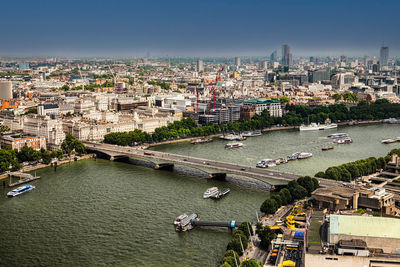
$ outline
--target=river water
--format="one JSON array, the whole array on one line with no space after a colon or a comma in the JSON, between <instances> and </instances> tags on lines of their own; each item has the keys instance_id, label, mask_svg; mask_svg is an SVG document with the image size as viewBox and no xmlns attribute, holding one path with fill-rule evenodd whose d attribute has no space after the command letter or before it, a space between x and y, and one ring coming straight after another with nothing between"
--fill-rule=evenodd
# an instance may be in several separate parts
<instances>
[{"instance_id":1,"label":"river water","mask_svg":"<svg viewBox=\"0 0 400 267\"><path fill-rule=\"evenodd\" d=\"M372 125L348 126L335 129L319 131L309 131L301 132L297 130L277 131L266 132L262 136L249 138L242 142L244 147L236 149L224 149L225 144L230 141L215 139L214 142L198 145L192 145L188 142L163 145L151 148L160 151L203 158L207 158L227 162L233 162L239 164L255 167L258 161L268 158L275 159L287 156L295 152L309 152L313 154L312 158L294 161L271 168L273 169L303 175L313 175L320 171L324 171L328 167L372 156L376 157L386 155L391 149L400 147L400 143L385 144L381 144L381 140L385 138L395 138L400 136L400 125L376 124ZM327 137L329 134L343 132L350 134L354 142L351 144L344 144L338 145L332 143L332 139ZM328 145L335 145L334 150L322 151L321 148Z\"/></svg>"},{"instance_id":2,"label":"river water","mask_svg":"<svg viewBox=\"0 0 400 267\"><path fill-rule=\"evenodd\" d=\"M197 212L202 220L229 221L255 220L256 212L269 193L240 188L226 183L163 171L158 171L125 163L89 159L58 167L56 172L50 168L38 170L36 174L43 178L30 183L36 186L35 190L11 199L4 197L9 189L2 189L0 201L0 266L215 266L223 255L231 235L228 231L196 229L185 233L176 233L172 224L173 220L182 213ZM219 201L203 200L202 195L207 188L212 186L231 187L231 193Z\"/></svg>"},{"instance_id":3,"label":"river water","mask_svg":"<svg viewBox=\"0 0 400 267\"><path fill-rule=\"evenodd\" d=\"M247 189L218 181L212 181L188 175L164 171L158 171L125 163L90 159L59 166L56 172L50 168L38 170L36 174L43 178L31 183L36 186L35 190L12 199L4 197L9 189L1 188L0 192L3 196L0 200L0 266L216 266L223 255L231 234L227 231L198 229L185 233L176 233L172 225L173 220L182 213L197 212L202 220L231 221L255 220L255 214L269 193ZM391 149L399 147L399 144L382 145L380 139L400 136L399 125L370 125L340 128L336 130L309 132L287 131L269 132L260 137L248 138L241 149L224 150L225 141L219 140L207 144L192 145L187 142L156 147L157 150L207 158L253 166L262 158L275 158L282 157L297 151L310 152L314 154L313 158L288 163L274 168L294 173L311 175L330 166L366 157L384 155ZM321 152L321 147L331 144L332 140L325 137L332 132L348 132L355 141L349 145L338 145L334 150ZM201 195L210 186L231 187L231 193L221 201L203 200Z\"/></svg>"}]
</instances>

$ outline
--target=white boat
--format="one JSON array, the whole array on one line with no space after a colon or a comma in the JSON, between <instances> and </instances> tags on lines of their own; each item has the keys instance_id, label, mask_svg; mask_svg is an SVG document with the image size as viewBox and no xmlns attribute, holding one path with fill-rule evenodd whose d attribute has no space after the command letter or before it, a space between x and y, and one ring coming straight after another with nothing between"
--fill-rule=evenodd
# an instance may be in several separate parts
<instances>
[{"instance_id":1,"label":"white boat","mask_svg":"<svg viewBox=\"0 0 400 267\"><path fill-rule=\"evenodd\" d=\"M319 125L315 123L311 123L310 125L301 125L299 129L301 131L319 130L320 129Z\"/></svg>"},{"instance_id":2,"label":"white boat","mask_svg":"<svg viewBox=\"0 0 400 267\"><path fill-rule=\"evenodd\" d=\"M298 156L298 159L304 159L312 157L312 153L304 152L300 152Z\"/></svg>"},{"instance_id":3,"label":"white boat","mask_svg":"<svg viewBox=\"0 0 400 267\"><path fill-rule=\"evenodd\" d=\"M236 148L243 147L243 144L239 142L234 142L236 143L229 143L225 145L226 150L227 149Z\"/></svg>"},{"instance_id":4,"label":"white boat","mask_svg":"<svg viewBox=\"0 0 400 267\"><path fill-rule=\"evenodd\" d=\"M320 130L324 130L337 128L338 126L338 125L334 123L329 123L331 124L326 124L320 125Z\"/></svg>"},{"instance_id":5,"label":"white boat","mask_svg":"<svg viewBox=\"0 0 400 267\"><path fill-rule=\"evenodd\" d=\"M344 137L346 138L342 138L334 139L333 142L339 144L349 144L353 142L353 140L349 137Z\"/></svg>"},{"instance_id":6,"label":"white boat","mask_svg":"<svg viewBox=\"0 0 400 267\"><path fill-rule=\"evenodd\" d=\"M227 135L220 136L220 139L229 140L227 141L239 140L237 141L245 140L246 138L246 137L242 135L229 134Z\"/></svg>"},{"instance_id":7,"label":"white boat","mask_svg":"<svg viewBox=\"0 0 400 267\"><path fill-rule=\"evenodd\" d=\"M220 192L219 191L217 187L211 187L210 189L209 187L203 195L204 200L205 199L216 195Z\"/></svg>"},{"instance_id":8,"label":"white boat","mask_svg":"<svg viewBox=\"0 0 400 267\"><path fill-rule=\"evenodd\" d=\"M296 152L287 157L287 159L288 161L293 160L294 160L298 159L298 157L300 153L301 152Z\"/></svg>"},{"instance_id":9,"label":"white boat","mask_svg":"<svg viewBox=\"0 0 400 267\"><path fill-rule=\"evenodd\" d=\"M247 132L243 132L242 135L244 137L253 137L260 136L262 135L261 131L245 131Z\"/></svg>"},{"instance_id":10,"label":"white boat","mask_svg":"<svg viewBox=\"0 0 400 267\"><path fill-rule=\"evenodd\" d=\"M338 138L349 137L349 134L345 133L336 133L328 135L329 138Z\"/></svg>"},{"instance_id":11,"label":"white boat","mask_svg":"<svg viewBox=\"0 0 400 267\"><path fill-rule=\"evenodd\" d=\"M183 220L189 216L185 213L176 218L175 222L174 220L174 225L177 226L183 221L181 220Z\"/></svg>"},{"instance_id":12,"label":"white boat","mask_svg":"<svg viewBox=\"0 0 400 267\"><path fill-rule=\"evenodd\" d=\"M381 143L388 144L398 142L396 140L392 139L388 138L390 139L385 139L381 140Z\"/></svg>"},{"instance_id":13,"label":"white boat","mask_svg":"<svg viewBox=\"0 0 400 267\"><path fill-rule=\"evenodd\" d=\"M35 186L29 185L25 185L21 186L7 193L7 196L12 197L22 194L31 190L35 189Z\"/></svg>"},{"instance_id":14,"label":"white boat","mask_svg":"<svg viewBox=\"0 0 400 267\"><path fill-rule=\"evenodd\" d=\"M256 166L257 167L262 168L273 167L277 165L276 162L276 160L270 159L264 159L260 161L259 161Z\"/></svg>"}]
</instances>

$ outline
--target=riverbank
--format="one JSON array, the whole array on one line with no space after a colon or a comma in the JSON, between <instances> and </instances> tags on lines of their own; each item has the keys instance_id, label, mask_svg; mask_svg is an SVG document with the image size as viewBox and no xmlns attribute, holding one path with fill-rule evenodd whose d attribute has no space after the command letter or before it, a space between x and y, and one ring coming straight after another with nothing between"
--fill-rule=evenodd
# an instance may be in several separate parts
<instances>
[{"instance_id":1,"label":"riverbank","mask_svg":"<svg viewBox=\"0 0 400 267\"><path fill-rule=\"evenodd\" d=\"M92 158L96 155L94 154L88 154L81 156L77 156L74 158L73 158L62 160L57 161L57 167L66 163L70 163L70 162L83 160L86 159ZM55 165L52 163L48 164L38 164L34 166L28 166L21 169L18 172L26 173L29 172L44 168L48 167L52 167ZM4 180L4 179L8 178L8 174L6 173L4 173L0 175L0 180Z\"/></svg>"}]
</instances>

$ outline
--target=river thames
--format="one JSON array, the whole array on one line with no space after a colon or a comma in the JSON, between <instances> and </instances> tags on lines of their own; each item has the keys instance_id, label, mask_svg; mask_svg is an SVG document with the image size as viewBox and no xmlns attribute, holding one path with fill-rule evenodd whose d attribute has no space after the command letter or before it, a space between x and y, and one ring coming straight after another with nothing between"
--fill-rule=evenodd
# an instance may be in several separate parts
<instances>
[{"instance_id":1,"label":"river thames","mask_svg":"<svg viewBox=\"0 0 400 267\"><path fill-rule=\"evenodd\" d=\"M192 176L165 171L158 171L125 163L91 159L60 166L56 172L49 167L36 171L42 178L31 183L37 189L9 200L5 196L9 188L2 188L0 203L1 220L0 229L0 266L216 266L223 255L231 234L227 231L198 229L184 233L176 233L172 225L173 220L182 213L196 212L202 220L233 221L255 220L256 212L269 193L244 188L219 181L213 181ZM224 145L228 142L221 140L199 145L192 145L188 142L159 146L152 149L254 166L261 158L274 158L283 157L297 151L312 152L313 158L295 161L273 168L298 174L311 175L330 166L371 156L384 156L392 149L399 147L398 143L386 145L380 143L381 138L393 138L400 136L399 125L370 125L363 126L342 127L336 130L309 132L288 131L272 132L243 141L244 147L239 149L225 150ZM325 136L335 132L347 132L354 140L354 144L339 145L333 150L321 152L321 147L331 144L332 140ZM231 187L231 193L219 201L203 200L201 195L210 186Z\"/></svg>"}]
</instances>

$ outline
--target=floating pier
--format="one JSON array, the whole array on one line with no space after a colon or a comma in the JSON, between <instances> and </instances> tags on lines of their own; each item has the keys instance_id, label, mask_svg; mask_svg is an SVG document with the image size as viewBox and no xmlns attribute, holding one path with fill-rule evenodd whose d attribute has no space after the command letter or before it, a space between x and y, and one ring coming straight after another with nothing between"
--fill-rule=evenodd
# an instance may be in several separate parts
<instances>
[{"instance_id":1,"label":"floating pier","mask_svg":"<svg viewBox=\"0 0 400 267\"><path fill-rule=\"evenodd\" d=\"M34 176L30 174L26 173L16 172L9 172L8 175L10 180L9 181L9 187L12 187L26 183L27 183L34 180L40 179L40 176ZM16 182L12 183L12 177L17 177L20 179Z\"/></svg>"}]
</instances>

